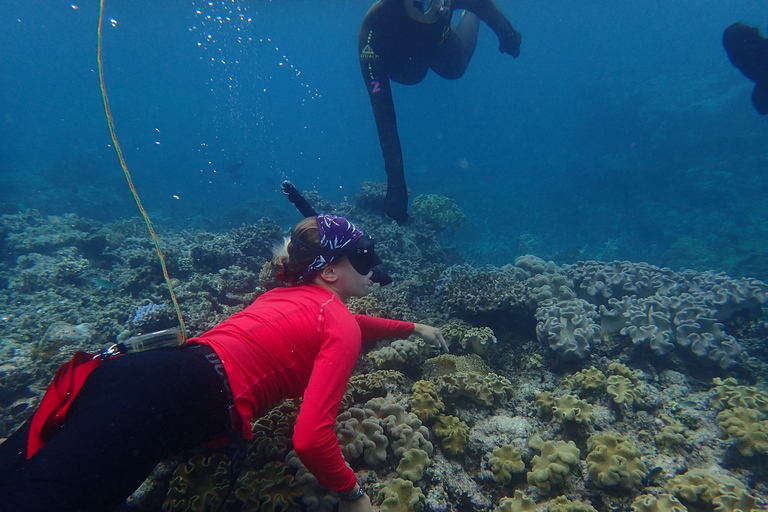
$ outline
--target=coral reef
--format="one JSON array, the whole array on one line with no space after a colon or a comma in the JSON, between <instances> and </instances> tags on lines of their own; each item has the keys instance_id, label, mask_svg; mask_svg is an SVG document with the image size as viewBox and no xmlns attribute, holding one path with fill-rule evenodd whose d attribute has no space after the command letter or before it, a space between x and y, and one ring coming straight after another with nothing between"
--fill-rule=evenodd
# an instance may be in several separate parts
<instances>
[{"instance_id":1,"label":"coral reef","mask_svg":"<svg viewBox=\"0 0 768 512\"><path fill-rule=\"evenodd\" d=\"M312 202L325 210L352 216L363 229L376 235L377 249L395 283L349 303L352 312L422 322L442 328L452 353L443 355L420 339L381 341L359 360L337 416L337 439L358 480L381 510L423 510L439 512L548 510L552 512L707 511L765 510L767 501L768 393L765 383L766 285L754 279L734 279L723 274L659 268L647 263L586 261L563 266L526 254L508 266L475 268L463 262L458 248L443 249L438 241L451 235L420 214L401 227L379 214L386 188L372 183L351 203L332 204L313 193ZM71 215L47 217L31 212L0 216L0 439L30 417L54 371L77 350L97 351L111 341L177 322L159 264L141 219L104 223ZM166 461L131 499L132 509L157 512L165 499L167 509L272 510L334 511L338 496L321 487L291 450L290 436L300 403L287 400L254 421L244 469L231 485L227 458L208 452ZM197 334L243 308L274 283L263 270L271 246L286 234L275 222L264 220L224 232L160 227L163 250L189 333Z\"/></svg>"}]
</instances>

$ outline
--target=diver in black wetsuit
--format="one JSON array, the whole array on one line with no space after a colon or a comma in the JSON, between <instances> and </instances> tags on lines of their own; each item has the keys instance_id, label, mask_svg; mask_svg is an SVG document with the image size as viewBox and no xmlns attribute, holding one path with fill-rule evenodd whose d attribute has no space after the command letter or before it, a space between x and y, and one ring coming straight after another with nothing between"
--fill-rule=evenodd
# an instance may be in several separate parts
<instances>
[{"instance_id":1,"label":"diver in black wetsuit","mask_svg":"<svg viewBox=\"0 0 768 512\"><path fill-rule=\"evenodd\" d=\"M752 103L759 114L764 115L768 114L768 39L761 36L758 28L739 23L735 23L724 30L723 36L723 45L730 60L744 75L756 84L752 94Z\"/></svg>"},{"instance_id":2,"label":"diver in black wetsuit","mask_svg":"<svg viewBox=\"0 0 768 512\"><path fill-rule=\"evenodd\" d=\"M359 60L374 114L388 178L388 186L385 207L386 214L402 225L408 218L407 207L408 197L404 174L402 151L397 131L395 110L389 80L408 85L417 84L423 80L430 68L445 79L457 79L463 75L475 50L480 19L498 35L500 52L519 57L521 36L491 0L380 0L371 7L362 23L358 38ZM458 27L451 26L452 9L465 9Z\"/></svg>"}]
</instances>

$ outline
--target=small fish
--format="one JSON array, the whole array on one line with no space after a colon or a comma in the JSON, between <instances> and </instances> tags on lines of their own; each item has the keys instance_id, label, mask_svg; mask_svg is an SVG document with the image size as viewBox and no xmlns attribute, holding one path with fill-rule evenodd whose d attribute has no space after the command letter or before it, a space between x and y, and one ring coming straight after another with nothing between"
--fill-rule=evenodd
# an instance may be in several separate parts
<instances>
[{"instance_id":1,"label":"small fish","mask_svg":"<svg viewBox=\"0 0 768 512\"><path fill-rule=\"evenodd\" d=\"M116 289L119 287L117 285L107 280L100 279L96 278L92 278L91 280L90 278L91 283L101 288L112 290Z\"/></svg>"}]
</instances>

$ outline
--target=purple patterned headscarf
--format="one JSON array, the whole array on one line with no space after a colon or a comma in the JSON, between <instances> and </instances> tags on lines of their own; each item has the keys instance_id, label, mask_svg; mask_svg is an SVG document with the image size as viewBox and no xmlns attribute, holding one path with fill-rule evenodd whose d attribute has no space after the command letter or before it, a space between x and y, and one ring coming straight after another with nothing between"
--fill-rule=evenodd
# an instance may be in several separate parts
<instances>
[{"instance_id":1,"label":"purple patterned headscarf","mask_svg":"<svg viewBox=\"0 0 768 512\"><path fill-rule=\"evenodd\" d=\"M351 222L342 217L326 214L321 214L316 216L321 245L330 251L340 249L352 245L365 234ZM306 282L310 276L332 263L339 255L318 254L310 264L304 269L299 277L298 282Z\"/></svg>"}]
</instances>

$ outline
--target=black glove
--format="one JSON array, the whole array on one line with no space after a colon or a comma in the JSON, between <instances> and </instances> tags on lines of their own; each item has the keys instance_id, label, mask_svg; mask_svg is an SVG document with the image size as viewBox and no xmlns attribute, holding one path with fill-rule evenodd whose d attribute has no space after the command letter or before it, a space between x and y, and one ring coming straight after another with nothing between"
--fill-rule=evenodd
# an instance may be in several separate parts
<instances>
[{"instance_id":1,"label":"black glove","mask_svg":"<svg viewBox=\"0 0 768 512\"><path fill-rule=\"evenodd\" d=\"M510 32L500 39L499 49L502 53L506 53L515 58L519 57L520 53L520 47L522 39L521 34L512 27Z\"/></svg>"}]
</instances>

